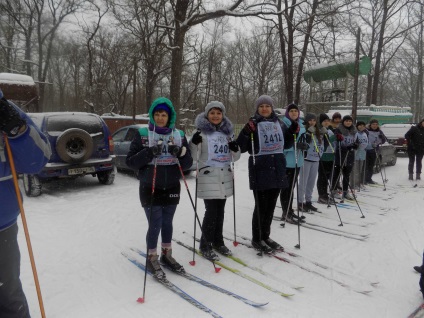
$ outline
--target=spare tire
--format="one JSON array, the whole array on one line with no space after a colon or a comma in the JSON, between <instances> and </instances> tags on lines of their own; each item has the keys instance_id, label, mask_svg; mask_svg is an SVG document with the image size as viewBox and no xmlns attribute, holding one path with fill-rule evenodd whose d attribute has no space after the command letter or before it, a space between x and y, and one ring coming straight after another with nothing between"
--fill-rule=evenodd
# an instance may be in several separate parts
<instances>
[{"instance_id":1,"label":"spare tire","mask_svg":"<svg viewBox=\"0 0 424 318\"><path fill-rule=\"evenodd\" d=\"M78 163L83 162L90 158L92 154L93 150L93 141L91 136L84 130L77 128L66 129L57 139L56 144L56 150L59 156L64 162L71 163Z\"/></svg>"}]
</instances>

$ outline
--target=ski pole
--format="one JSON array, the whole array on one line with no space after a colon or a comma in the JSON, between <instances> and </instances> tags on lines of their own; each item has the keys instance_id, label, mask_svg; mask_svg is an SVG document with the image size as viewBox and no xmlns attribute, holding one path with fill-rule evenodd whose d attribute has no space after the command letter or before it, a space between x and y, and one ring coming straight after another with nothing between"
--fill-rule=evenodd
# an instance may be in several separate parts
<instances>
[{"instance_id":1,"label":"ski pole","mask_svg":"<svg viewBox=\"0 0 424 318\"><path fill-rule=\"evenodd\" d=\"M188 194L194 211L195 217L195 218L197 221L201 230L202 230L201 223L197 213L196 208L194 203L185 177L179 160L180 159L176 158L177 164L178 166L183 180ZM216 267L215 261L211 261L212 265L213 264L215 272L218 273L221 269L222 268ZM202 232L203 234L203 231Z\"/></svg>"},{"instance_id":2,"label":"ski pole","mask_svg":"<svg viewBox=\"0 0 424 318\"><path fill-rule=\"evenodd\" d=\"M296 187L297 193L297 207L298 225L298 243L299 244L295 245L295 248L299 249L301 248L300 241L300 227L301 219L299 213L299 187L298 182ZM296 142L295 144L295 171L297 171L298 166L297 147Z\"/></svg>"},{"instance_id":3,"label":"ski pole","mask_svg":"<svg viewBox=\"0 0 424 318\"><path fill-rule=\"evenodd\" d=\"M293 196L294 187L295 183L295 180L297 176L297 172L296 169L292 180L291 190L290 194L289 199L286 210L286 214L284 217L284 209L283 205L281 206L282 210L282 215L281 220L284 222L280 224L283 227L285 227L285 225L289 212L290 204L292 200ZM296 144L297 140L296 134L293 134L294 140L294 144Z\"/></svg>"},{"instance_id":4,"label":"ski pole","mask_svg":"<svg viewBox=\"0 0 424 318\"><path fill-rule=\"evenodd\" d=\"M319 151L318 147L313 134L312 133L312 138L314 143L315 149L317 153L319 158L319 162L321 165L321 167L325 175L327 175L323 164L321 160L321 155ZM343 226L343 224L338 208L333 195L333 201L336 208L337 213L339 217L341 224L340 222L339 226Z\"/></svg>"},{"instance_id":5,"label":"ski pole","mask_svg":"<svg viewBox=\"0 0 424 318\"><path fill-rule=\"evenodd\" d=\"M360 206L358 200L357 202L356 194L353 192L351 187L349 183L349 188L350 190L353 195L355 201L362 215L361 218L365 218L365 217Z\"/></svg>"},{"instance_id":6,"label":"ski pole","mask_svg":"<svg viewBox=\"0 0 424 318\"><path fill-rule=\"evenodd\" d=\"M234 226L234 237L233 246L237 247L239 243L238 243L236 237L236 213L235 198L236 200L235 191L235 167L233 154L232 154L230 150L231 156L231 162L232 178L233 196L233 208Z\"/></svg>"},{"instance_id":7,"label":"ski pole","mask_svg":"<svg viewBox=\"0 0 424 318\"><path fill-rule=\"evenodd\" d=\"M257 189L253 189L256 203L256 208L258 221L259 235L259 242L261 245L262 237L261 223L260 214L260 208L259 199L257 191ZM253 176L255 184L255 188L256 186L256 166L255 155L254 140L254 136L252 131L250 135L251 143L252 156L253 166ZM257 255L261 256L262 258L263 254L262 248L260 248L260 252Z\"/></svg>"},{"instance_id":8,"label":"ski pole","mask_svg":"<svg viewBox=\"0 0 424 318\"><path fill-rule=\"evenodd\" d=\"M147 238L149 238L150 234L150 227L153 211L152 212L153 206L154 197L155 189L156 178L157 168L157 158L155 155L154 161L153 176L152 181L152 185L151 198L149 211L148 224L149 224L147 234ZM145 265L144 281L143 288L143 297L139 298L137 301L141 303L145 303L145 293L146 289L147 273L148 251L148 246L145 248L147 249L146 253L147 255Z\"/></svg>"},{"instance_id":9,"label":"ski pole","mask_svg":"<svg viewBox=\"0 0 424 318\"><path fill-rule=\"evenodd\" d=\"M195 217L197 213L197 202L198 188L198 184L199 164L199 158L200 156L199 145L197 145L197 150L196 173L195 192L195 208L196 214L194 215L194 219L193 244L193 259L190 263L190 265L195 266L195 255L196 233L196 217Z\"/></svg>"},{"instance_id":10,"label":"ski pole","mask_svg":"<svg viewBox=\"0 0 424 318\"><path fill-rule=\"evenodd\" d=\"M13 177L13 181L19 207L26 240L32 270L36 288L37 295L39 303L40 310L42 318L46 318L43 302L37 271L31 242L25 213L21 194L18 183L18 179L14 162L13 156L9 142L8 137L4 134L4 138L11 171Z\"/></svg>"},{"instance_id":11,"label":"ski pole","mask_svg":"<svg viewBox=\"0 0 424 318\"><path fill-rule=\"evenodd\" d=\"M379 156L377 152L377 148L374 148L376 156L377 161L379 168L383 184L384 188L383 191L386 191L386 187L384 177L383 179L382 167L381 162Z\"/></svg>"}]
</instances>

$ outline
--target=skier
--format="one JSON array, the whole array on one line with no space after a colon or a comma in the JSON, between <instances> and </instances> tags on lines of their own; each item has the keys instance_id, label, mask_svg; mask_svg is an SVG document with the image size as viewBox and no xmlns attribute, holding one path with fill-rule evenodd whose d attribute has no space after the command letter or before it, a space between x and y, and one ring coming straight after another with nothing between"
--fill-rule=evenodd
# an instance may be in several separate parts
<instances>
[{"instance_id":1,"label":"skier","mask_svg":"<svg viewBox=\"0 0 424 318\"><path fill-rule=\"evenodd\" d=\"M328 188L328 184L331 177L333 171L334 153L335 147L336 149L335 137L328 115L323 113L319 115L319 122L321 126L320 131L322 133L324 141L324 150L321 156L319 169L318 171L317 188L319 197L318 198L318 203L326 204L329 203L333 203L333 199L329 197Z\"/></svg>"},{"instance_id":2,"label":"skier","mask_svg":"<svg viewBox=\"0 0 424 318\"><path fill-rule=\"evenodd\" d=\"M351 181L350 179L351 184L355 190L359 190L364 187L365 180L364 179L364 174L366 154L366 148L368 144L368 137L365 128L365 122L361 121L356 122L357 133L355 139L359 144L358 148L355 152L355 160L353 168L353 172L351 176Z\"/></svg>"},{"instance_id":3,"label":"skier","mask_svg":"<svg viewBox=\"0 0 424 318\"><path fill-rule=\"evenodd\" d=\"M250 189L253 190L255 201L255 206L252 218L252 244L254 248L262 252L269 253L273 251L282 249L281 245L277 243L270 238L271 226L276 202L281 189L288 187L286 172L286 161L283 150L293 146L293 134L299 134L299 125L295 122L288 128L278 117L274 111L274 103L271 97L266 95L262 95L255 101L256 112L245 125L237 138L237 142L240 147L242 153L247 151L250 153L249 162L249 181Z\"/></svg>"},{"instance_id":4,"label":"skier","mask_svg":"<svg viewBox=\"0 0 424 318\"><path fill-rule=\"evenodd\" d=\"M318 211L318 210L312 203L312 194L317 177L319 165L319 161L323 151L323 138L316 124L316 115L311 113L310 113L305 116L305 121L304 121L306 132L306 138L309 143L309 147L305 155L304 164L299 174L299 189L298 194L299 210L303 212Z\"/></svg>"},{"instance_id":5,"label":"skier","mask_svg":"<svg viewBox=\"0 0 424 318\"><path fill-rule=\"evenodd\" d=\"M34 174L40 171L48 161L51 154L51 150L46 136L40 131L26 114L6 99L0 89L0 129L1 133L0 140L0 317L20 317L25 318L30 317L29 309L20 279L20 252L17 238L18 234L17 220L20 210L19 203L15 191L13 177L5 143L6 135L10 146L14 161L14 165L18 173Z\"/></svg>"},{"instance_id":6,"label":"skier","mask_svg":"<svg viewBox=\"0 0 424 318\"><path fill-rule=\"evenodd\" d=\"M160 266L157 251L159 232L162 238L160 262L167 265L173 271L184 271L183 267L173 258L171 245L173 230L173 218L180 199L180 181L181 173L179 164L184 171L192 166L192 159L186 138L183 132L175 128L176 114L172 103L168 98L161 97L154 100L149 110L149 128L141 128L132 141L126 160L127 165L131 168L138 171L140 180L139 193L141 204L145 211L149 225L146 237L148 251L147 268L156 278L164 278L165 274Z\"/></svg>"},{"instance_id":7,"label":"skier","mask_svg":"<svg viewBox=\"0 0 424 318\"><path fill-rule=\"evenodd\" d=\"M335 162L332 186L334 191L333 196L340 198L336 190L336 186L338 183L338 179L342 173L343 178L342 182L343 198L350 200L354 199L349 192L349 180L354 162L354 152L358 147L359 144L355 141L356 132L357 132L356 128L353 124L353 118L349 115L345 115L343 118L341 123L334 132L336 136L337 142L335 152Z\"/></svg>"},{"instance_id":8,"label":"skier","mask_svg":"<svg viewBox=\"0 0 424 318\"><path fill-rule=\"evenodd\" d=\"M424 119L422 119L416 126L412 126L410 129L405 135L408 144L407 151L409 159L408 170L409 176L409 180L413 180L414 164L415 162L416 166L416 180L420 180L420 176L422 168L422 161L424 153Z\"/></svg>"},{"instance_id":9,"label":"skier","mask_svg":"<svg viewBox=\"0 0 424 318\"><path fill-rule=\"evenodd\" d=\"M292 103L286 107L285 117L283 119L284 124L289 127L294 123L299 126L299 133L293 136L293 142L296 136L296 146L284 149L284 153L286 160L286 174L288 183L288 187L281 189L280 196L280 201L283 211L283 217L285 220L287 214L287 221L291 223L295 224L299 221L292 207L294 193L293 193L295 186L294 180L298 178L300 168L302 167L304 162L303 151L306 151L309 146L304 140L305 139L304 134L306 131L300 118L300 114L298 106ZM297 152L294 151L296 147Z\"/></svg>"},{"instance_id":10,"label":"skier","mask_svg":"<svg viewBox=\"0 0 424 318\"><path fill-rule=\"evenodd\" d=\"M376 182L372 180L373 173L375 164L377 159L377 155L378 149L381 144L385 143L387 139L384 134L379 127L379 123L377 119L372 119L369 124L367 128L368 140L368 144L366 148L366 156L365 179L365 184L376 184Z\"/></svg>"},{"instance_id":11,"label":"skier","mask_svg":"<svg viewBox=\"0 0 424 318\"><path fill-rule=\"evenodd\" d=\"M334 131L340 125L342 118L341 114L338 112L334 112L336 113L333 113L331 123L330 121L330 126Z\"/></svg>"},{"instance_id":12,"label":"skier","mask_svg":"<svg viewBox=\"0 0 424 318\"><path fill-rule=\"evenodd\" d=\"M225 245L223 239L223 228L226 198L233 196L233 172L230 164L240 158L240 151L238 145L233 139L233 125L227 116L225 116L225 107L220 101L211 101L206 105L205 111L196 116L195 125L198 130L192 137L189 145L193 158L199 158L197 189L197 197L203 198L206 210L202 225L202 235L200 243L200 250L205 258L212 260L220 260L213 249L225 256L233 255L232 253Z\"/></svg>"}]
</instances>

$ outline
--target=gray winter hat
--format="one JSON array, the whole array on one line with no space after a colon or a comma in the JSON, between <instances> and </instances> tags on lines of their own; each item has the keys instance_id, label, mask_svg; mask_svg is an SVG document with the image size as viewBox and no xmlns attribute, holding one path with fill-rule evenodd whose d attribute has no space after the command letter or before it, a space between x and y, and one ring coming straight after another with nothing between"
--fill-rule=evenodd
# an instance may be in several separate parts
<instances>
[{"instance_id":1,"label":"gray winter hat","mask_svg":"<svg viewBox=\"0 0 424 318\"><path fill-rule=\"evenodd\" d=\"M205 116L206 118L208 114L211 109L214 108L220 109L222 112L224 116L225 114L225 107L221 102L217 101L212 101L208 103L205 108Z\"/></svg>"},{"instance_id":2,"label":"gray winter hat","mask_svg":"<svg viewBox=\"0 0 424 318\"><path fill-rule=\"evenodd\" d=\"M256 111L260 105L265 104L270 105L273 109L274 105L274 102L272 98L270 96L266 95L261 95L256 101L255 103Z\"/></svg>"},{"instance_id":3,"label":"gray winter hat","mask_svg":"<svg viewBox=\"0 0 424 318\"><path fill-rule=\"evenodd\" d=\"M315 114L311 113L307 113L304 119L305 124L306 123L309 122L309 121L314 119L316 120L317 118Z\"/></svg>"}]
</instances>

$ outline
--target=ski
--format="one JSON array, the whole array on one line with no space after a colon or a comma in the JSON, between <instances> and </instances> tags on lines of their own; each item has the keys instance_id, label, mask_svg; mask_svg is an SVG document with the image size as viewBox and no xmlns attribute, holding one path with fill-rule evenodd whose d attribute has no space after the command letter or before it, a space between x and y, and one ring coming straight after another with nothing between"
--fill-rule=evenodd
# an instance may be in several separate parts
<instances>
[{"instance_id":1,"label":"ski","mask_svg":"<svg viewBox=\"0 0 424 318\"><path fill-rule=\"evenodd\" d=\"M308 223L303 223L305 224L301 224L302 227L317 231L337 236L344 237L350 239L362 241L366 241L366 238L368 237L359 237L342 233L338 232L333 231L335 230L330 230L323 228L317 227L313 225L309 225Z\"/></svg>"},{"instance_id":2,"label":"ski","mask_svg":"<svg viewBox=\"0 0 424 318\"><path fill-rule=\"evenodd\" d=\"M409 315L408 318L423 318L424 316L424 303L423 303Z\"/></svg>"},{"instance_id":3,"label":"ski","mask_svg":"<svg viewBox=\"0 0 424 318\"><path fill-rule=\"evenodd\" d=\"M280 281L281 283L289 285L292 288L298 290L304 288L301 286L294 286L290 283L281 279L281 278L274 275L268 272L266 272L259 268L254 266L249 265L248 263L241 259L232 255L222 255L241 265L259 273L264 276L266 276L274 280ZM223 238L230 241L234 241L233 240L224 236ZM199 242L200 240L196 238L196 241ZM184 232L182 233L189 235L188 233ZM193 238L193 236L190 237Z\"/></svg>"},{"instance_id":4,"label":"ski","mask_svg":"<svg viewBox=\"0 0 424 318\"><path fill-rule=\"evenodd\" d=\"M308 225L320 228L327 230L333 231L344 234L354 236L358 236L364 238L368 238L369 236L369 234L359 234L346 231L335 228L328 227L318 224L308 222L307 225Z\"/></svg>"},{"instance_id":5,"label":"ski","mask_svg":"<svg viewBox=\"0 0 424 318\"><path fill-rule=\"evenodd\" d=\"M252 301L226 289L222 288L194 275L185 271L183 272L172 272L178 275L188 279L189 280L200 284L211 289L232 297L241 301L253 307L261 307L266 305L269 303L260 303ZM138 249L132 248L133 251L146 258L146 254L142 251ZM171 270L170 268L163 264L162 265L167 269Z\"/></svg>"},{"instance_id":6,"label":"ski","mask_svg":"<svg viewBox=\"0 0 424 318\"><path fill-rule=\"evenodd\" d=\"M158 279L156 278L148 272L148 274L154 278L158 282L180 297L188 302L192 305L206 313L210 314L212 316L217 318L221 318L221 316L188 294L183 290L165 278L163 279ZM121 254L124 256L132 263L145 272L145 265L140 262L136 259L122 252Z\"/></svg>"},{"instance_id":7,"label":"ski","mask_svg":"<svg viewBox=\"0 0 424 318\"><path fill-rule=\"evenodd\" d=\"M372 292L371 290L359 290L352 287L332 277L329 277L324 274L321 273L306 267L299 263L291 259L288 259L284 257L274 254L264 254L270 257L276 258L278 260L286 263L291 264L301 269L311 273L319 276L327 280L332 281L341 286L350 290L363 294L368 294ZM249 248L250 248L254 249L252 245L244 242L238 242L241 244ZM370 283L370 285L374 286L378 284L379 283Z\"/></svg>"},{"instance_id":8,"label":"ski","mask_svg":"<svg viewBox=\"0 0 424 318\"><path fill-rule=\"evenodd\" d=\"M217 261L215 263L223 268L224 268L231 272L260 286L281 296L285 297L289 297L294 295L295 294L290 294L277 290L270 286L265 284L262 282L236 269L226 265L221 262ZM193 252L193 247L186 244L176 239L173 239L176 243L186 248L192 252ZM199 250L195 249L196 254L203 257Z\"/></svg>"}]
</instances>

